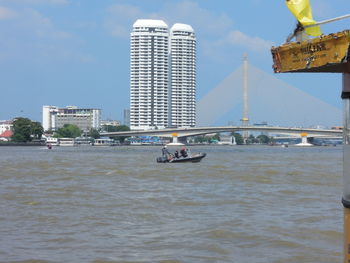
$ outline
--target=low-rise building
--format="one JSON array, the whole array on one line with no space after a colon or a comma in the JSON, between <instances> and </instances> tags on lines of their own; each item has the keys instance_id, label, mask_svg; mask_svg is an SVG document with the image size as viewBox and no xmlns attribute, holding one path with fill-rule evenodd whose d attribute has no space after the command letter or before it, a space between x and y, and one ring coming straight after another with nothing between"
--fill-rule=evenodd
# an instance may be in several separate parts
<instances>
[{"instance_id":1,"label":"low-rise building","mask_svg":"<svg viewBox=\"0 0 350 263\"><path fill-rule=\"evenodd\" d=\"M88 132L92 129L99 129L101 125L101 109L87 108L79 108L76 106L66 106L65 108L61 108L54 106L48 106L44 105L43 108L43 120L42 124L45 132L49 130L55 131L62 127L66 124L72 124L78 126L84 132Z\"/></svg>"},{"instance_id":2,"label":"low-rise building","mask_svg":"<svg viewBox=\"0 0 350 263\"><path fill-rule=\"evenodd\" d=\"M120 121L116 120L102 120L101 122L101 126L119 126L121 125Z\"/></svg>"},{"instance_id":3,"label":"low-rise building","mask_svg":"<svg viewBox=\"0 0 350 263\"><path fill-rule=\"evenodd\" d=\"M14 133L10 130L7 130L1 133L0 134L0 141L10 141L13 134Z\"/></svg>"},{"instance_id":4,"label":"low-rise building","mask_svg":"<svg viewBox=\"0 0 350 263\"><path fill-rule=\"evenodd\" d=\"M4 133L4 132L9 130L10 132L12 129L13 125L13 121L7 120L0 120L0 134Z\"/></svg>"}]
</instances>

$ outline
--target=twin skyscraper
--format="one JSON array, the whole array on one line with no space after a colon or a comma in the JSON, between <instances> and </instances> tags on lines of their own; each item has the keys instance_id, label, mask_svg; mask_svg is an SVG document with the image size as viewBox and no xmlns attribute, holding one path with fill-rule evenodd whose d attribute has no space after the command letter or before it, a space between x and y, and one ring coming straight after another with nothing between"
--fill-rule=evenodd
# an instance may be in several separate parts
<instances>
[{"instance_id":1,"label":"twin skyscraper","mask_svg":"<svg viewBox=\"0 0 350 263\"><path fill-rule=\"evenodd\" d=\"M177 23L172 26L169 31L167 24L161 20L139 19L133 25L133 30L131 34L130 92L130 128L134 130L145 129L160 129L168 127L194 127L196 124L196 38L193 28L189 25Z\"/></svg>"}]
</instances>

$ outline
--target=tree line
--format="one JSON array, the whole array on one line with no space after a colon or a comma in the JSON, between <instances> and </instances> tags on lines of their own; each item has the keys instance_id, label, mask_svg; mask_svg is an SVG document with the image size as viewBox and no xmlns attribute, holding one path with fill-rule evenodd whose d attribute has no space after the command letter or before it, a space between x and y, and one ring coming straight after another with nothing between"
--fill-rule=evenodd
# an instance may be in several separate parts
<instances>
[{"instance_id":1,"label":"tree line","mask_svg":"<svg viewBox=\"0 0 350 263\"><path fill-rule=\"evenodd\" d=\"M13 131L12 140L15 142L28 142L38 140L40 140L44 132L42 125L38 122L32 121L28 118L18 117L13 122ZM129 131L130 129L128 126L124 125L117 126L107 125L102 126L101 130L94 129L90 129L89 132L85 133L76 125L72 124L65 124L63 127L54 132L50 131L48 133L57 138L74 138L81 137L82 135L96 139L100 138L100 131L103 131L108 132ZM265 135L259 135L255 138L252 134L247 138L246 144L268 144L272 142L272 138ZM194 137L193 142L196 143L214 143L220 141L220 134L218 133L212 136L198 136ZM232 133L231 136L234 136L237 144L239 145L244 144L244 139L240 133ZM120 142L124 142L125 138L124 136L114 136L113 138L120 141Z\"/></svg>"},{"instance_id":2,"label":"tree line","mask_svg":"<svg viewBox=\"0 0 350 263\"><path fill-rule=\"evenodd\" d=\"M235 138L236 144L240 145L247 144L268 144L273 142L273 138L267 136L262 134L257 136L256 137L251 134L249 136L245 144L243 136L239 133L234 132L230 134ZM220 134L218 133L212 136L198 136L194 137L193 142L196 143L216 143L221 140L220 139Z\"/></svg>"},{"instance_id":3,"label":"tree line","mask_svg":"<svg viewBox=\"0 0 350 263\"><path fill-rule=\"evenodd\" d=\"M42 125L38 122L32 121L28 118L18 117L13 122L13 131L12 140L16 142L29 142L35 140L40 140L44 131Z\"/></svg>"},{"instance_id":4,"label":"tree line","mask_svg":"<svg viewBox=\"0 0 350 263\"><path fill-rule=\"evenodd\" d=\"M27 118L19 117L14 119L13 124L13 134L11 138L13 142L29 142L37 140L41 140L44 130L41 124L38 122L33 121ZM82 130L76 125L72 124L66 124L55 132L51 131L46 132L57 138L72 138L81 137L82 135L96 139L100 137L100 132L103 131L109 132L128 131L130 130L128 126L124 125L117 126L107 125L102 126L101 130L91 129L86 133ZM114 138L119 141L123 142L125 138L116 136Z\"/></svg>"}]
</instances>

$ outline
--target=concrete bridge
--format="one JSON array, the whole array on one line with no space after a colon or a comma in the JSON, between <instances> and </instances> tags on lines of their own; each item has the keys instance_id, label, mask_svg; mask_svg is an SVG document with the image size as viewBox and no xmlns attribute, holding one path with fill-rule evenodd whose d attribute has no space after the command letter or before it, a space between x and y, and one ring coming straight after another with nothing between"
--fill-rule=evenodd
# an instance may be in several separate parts
<instances>
[{"instance_id":1,"label":"concrete bridge","mask_svg":"<svg viewBox=\"0 0 350 263\"><path fill-rule=\"evenodd\" d=\"M320 129L298 128L279 127L265 126L223 126L219 127L205 127L183 128L169 128L165 129L143 130L124 131L118 132L106 132L99 134L102 136L150 136L169 137L167 138L176 137L180 138L182 137L186 137L202 135L214 133L228 132L249 131L260 132L264 132L276 134L293 135L297 137L342 137L343 130L327 129Z\"/></svg>"}]
</instances>

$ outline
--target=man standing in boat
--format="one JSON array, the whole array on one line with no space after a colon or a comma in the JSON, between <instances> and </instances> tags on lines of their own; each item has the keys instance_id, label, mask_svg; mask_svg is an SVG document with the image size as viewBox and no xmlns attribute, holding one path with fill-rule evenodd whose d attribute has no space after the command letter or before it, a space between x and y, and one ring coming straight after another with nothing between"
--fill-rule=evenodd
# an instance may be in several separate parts
<instances>
[{"instance_id":1,"label":"man standing in boat","mask_svg":"<svg viewBox=\"0 0 350 263\"><path fill-rule=\"evenodd\" d=\"M162 156L167 158L168 160L172 155L168 150L166 145L164 145L162 149Z\"/></svg>"}]
</instances>

